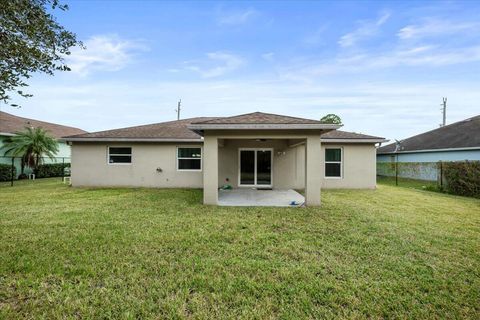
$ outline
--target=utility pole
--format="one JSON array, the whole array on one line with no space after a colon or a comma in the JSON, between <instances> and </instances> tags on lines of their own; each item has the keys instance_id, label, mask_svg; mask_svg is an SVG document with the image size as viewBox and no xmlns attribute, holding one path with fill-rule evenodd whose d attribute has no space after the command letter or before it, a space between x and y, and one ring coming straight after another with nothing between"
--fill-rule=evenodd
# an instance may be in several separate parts
<instances>
[{"instance_id":1,"label":"utility pole","mask_svg":"<svg viewBox=\"0 0 480 320\"><path fill-rule=\"evenodd\" d=\"M174 110L177 112L177 120L180 120L181 104L181 98L178 102L177 107L178 108Z\"/></svg>"},{"instance_id":2,"label":"utility pole","mask_svg":"<svg viewBox=\"0 0 480 320\"><path fill-rule=\"evenodd\" d=\"M447 101L447 97L443 97L443 101L441 105L442 107L443 120L441 125L439 126L442 127L446 125L446 115Z\"/></svg>"}]
</instances>

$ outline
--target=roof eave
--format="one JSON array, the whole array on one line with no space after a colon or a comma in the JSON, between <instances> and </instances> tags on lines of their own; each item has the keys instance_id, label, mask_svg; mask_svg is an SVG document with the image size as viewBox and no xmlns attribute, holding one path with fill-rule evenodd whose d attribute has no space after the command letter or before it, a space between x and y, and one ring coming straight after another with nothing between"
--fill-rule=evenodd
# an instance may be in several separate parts
<instances>
[{"instance_id":1,"label":"roof eave","mask_svg":"<svg viewBox=\"0 0 480 320\"><path fill-rule=\"evenodd\" d=\"M343 126L342 125L332 124L192 124L187 127L195 132L200 132L206 130L335 130Z\"/></svg>"},{"instance_id":2,"label":"roof eave","mask_svg":"<svg viewBox=\"0 0 480 320\"><path fill-rule=\"evenodd\" d=\"M480 150L480 146L476 147L469 147L451 148L431 149L422 149L416 150L398 151L382 152L377 150L377 155L385 155L400 154L415 153L436 152L447 152L471 150Z\"/></svg>"},{"instance_id":3,"label":"roof eave","mask_svg":"<svg viewBox=\"0 0 480 320\"><path fill-rule=\"evenodd\" d=\"M64 137L63 139L68 142L203 142L203 138L193 139L171 138L97 138L93 137L89 138L83 137Z\"/></svg>"},{"instance_id":4,"label":"roof eave","mask_svg":"<svg viewBox=\"0 0 480 320\"><path fill-rule=\"evenodd\" d=\"M15 136L15 134L13 133L4 132L0 132L0 136Z\"/></svg>"},{"instance_id":5,"label":"roof eave","mask_svg":"<svg viewBox=\"0 0 480 320\"><path fill-rule=\"evenodd\" d=\"M342 138L344 139L338 138L339 139L333 138L321 138L322 143L381 143L388 142L389 140L381 138Z\"/></svg>"}]
</instances>

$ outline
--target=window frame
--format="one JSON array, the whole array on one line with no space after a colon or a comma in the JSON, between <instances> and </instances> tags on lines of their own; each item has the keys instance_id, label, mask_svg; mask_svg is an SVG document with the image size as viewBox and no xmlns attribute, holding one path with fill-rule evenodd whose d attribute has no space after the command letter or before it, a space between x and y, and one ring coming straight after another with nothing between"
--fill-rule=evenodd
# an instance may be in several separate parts
<instances>
[{"instance_id":1,"label":"window frame","mask_svg":"<svg viewBox=\"0 0 480 320\"><path fill-rule=\"evenodd\" d=\"M325 162L324 160L325 165L324 172L324 178L327 179L343 179L344 177L343 166L343 162L344 156L343 147L326 147L325 149L324 156ZM340 176L327 176L327 165L328 163L333 164L340 164ZM326 160L326 156L327 150L340 150L340 156L341 160L339 161L328 161Z\"/></svg>"},{"instance_id":2,"label":"window frame","mask_svg":"<svg viewBox=\"0 0 480 320\"><path fill-rule=\"evenodd\" d=\"M107 157L106 159L107 165L132 165L133 161L133 147L129 146L107 146ZM115 163L111 163L110 160L110 156L113 156L130 156L130 162L126 163L119 163L121 162ZM130 148L130 154L111 154L110 152L110 148Z\"/></svg>"},{"instance_id":3,"label":"window frame","mask_svg":"<svg viewBox=\"0 0 480 320\"><path fill-rule=\"evenodd\" d=\"M199 146L177 146L176 149L176 156L175 154L176 160L176 170L182 172L201 172L203 168L203 147ZM182 160L180 159L191 160L200 160L200 168L198 169L180 169L179 166L179 160ZM193 148L198 149L196 148L200 149L200 158L186 157L179 157L179 149L194 149Z\"/></svg>"}]
</instances>

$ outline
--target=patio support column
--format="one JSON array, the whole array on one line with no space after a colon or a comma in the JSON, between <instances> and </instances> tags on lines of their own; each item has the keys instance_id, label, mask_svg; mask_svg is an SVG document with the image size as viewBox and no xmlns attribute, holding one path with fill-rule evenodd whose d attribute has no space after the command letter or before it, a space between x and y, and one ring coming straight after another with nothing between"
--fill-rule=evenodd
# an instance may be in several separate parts
<instances>
[{"instance_id":1,"label":"patio support column","mask_svg":"<svg viewBox=\"0 0 480 320\"><path fill-rule=\"evenodd\" d=\"M321 197L322 169L321 163L322 159L321 154L321 147L320 135L308 135L306 139L305 152L305 190L306 206L320 206L321 202Z\"/></svg>"},{"instance_id":2,"label":"patio support column","mask_svg":"<svg viewBox=\"0 0 480 320\"><path fill-rule=\"evenodd\" d=\"M218 205L218 141L217 137L205 135L204 137L203 160L203 188L204 198L203 203L207 205Z\"/></svg>"}]
</instances>

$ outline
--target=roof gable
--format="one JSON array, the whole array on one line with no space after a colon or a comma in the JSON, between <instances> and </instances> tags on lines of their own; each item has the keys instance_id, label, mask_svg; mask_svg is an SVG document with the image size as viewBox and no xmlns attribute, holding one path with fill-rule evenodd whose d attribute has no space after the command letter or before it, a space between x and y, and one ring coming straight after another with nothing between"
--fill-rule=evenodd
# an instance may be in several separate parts
<instances>
[{"instance_id":1,"label":"roof gable","mask_svg":"<svg viewBox=\"0 0 480 320\"><path fill-rule=\"evenodd\" d=\"M212 119L192 122L192 124L322 124L322 122L316 120L301 118L268 113L258 112L252 112L254 113L249 113L235 116L214 118Z\"/></svg>"},{"instance_id":2,"label":"roof gable","mask_svg":"<svg viewBox=\"0 0 480 320\"><path fill-rule=\"evenodd\" d=\"M38 127L42 128L51 134L54 138L60 138L64 136L71 135L86 133L86 131L78 128L61 125L37 120L26 118L20 117L4 112L0 111L0 133L14 134L18 132L22 131L27 127Z\"/></svg>"},{"instance_id":3,"label":"roof gable","mask_svg":"<svg viewBox=\"0 0 480 320\"><path fill-rule=\"evenodd\" d=\"M480 147L480 116L470 118L426 132L400 141L400 152L404 152L424 150L447 149L470 148ZM377 153L394 153L396 149L396 144L393 143L377 149Z\"/></svg>"}]
</instances>

